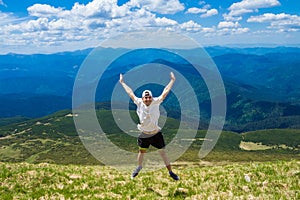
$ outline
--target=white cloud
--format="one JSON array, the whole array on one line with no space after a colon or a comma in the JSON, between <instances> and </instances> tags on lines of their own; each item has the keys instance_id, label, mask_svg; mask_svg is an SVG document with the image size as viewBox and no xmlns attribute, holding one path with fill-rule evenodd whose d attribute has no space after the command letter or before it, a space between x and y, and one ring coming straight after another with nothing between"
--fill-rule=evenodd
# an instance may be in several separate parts
<instances>
[{"instance_id":1,"label":"white cloud","mask_svg":"<svg viewBox=\"0 0 300 200\"><path fill-rule=\"evenodd\" d=\"M36 20L31 20L27 21L17 24L11 24L4 26L4 29L8 32L14 33L16 32L27 33L34 32L45 31L49 30L49 22L47 18L39 18Z\"/></svg>"},{"instance_id":2,"label":"white cloud","mask_svg":"<svg viewBox=\"0 0 300 200\"><path fill-rule=\"evenodd\" d=\"M165 17L161 18L155 18L155 21L158 26L174 26L178 24L177 21L172 20Z\"/></svg>"},{"instance_id":3,"label":"white cloud","mask_svg":"<svg viewBox=\"0 0 300 200\"><path fill-rule=\"evenodd\" d=\"M7 25L4 27L5 31L12 33L18 31L24 32L30 34L28 36L34 32L42 32L51 31L60 32L68 31L69 40L73 34L74 39L75 37L81 34L86 35L90 35L90 37L98 37L101 35L107 34L110 32L136 30L143 29L149 27L170 27L178 25L176 21L163 17L161 18L157 16L149 10L165 13L172 13L184 9L183 5L178 0L164 1L159 0L151 1L143 1L133 0L121 6L117 6L117 0L95 0L85 5L77 3L76 2L70 11L63 8L58 8L44 4L35 4L28 8L29 15L38 18L14 25ZM146 6L138 8L134 6L146 5ZM97 33L93 32L98 29Z\"/></svg>"},{"instance_id":4,"label":"white cloud","mask_svg":"<svg viewBox=\"0 0 300 200\"><path fill-rule=\"evenodd\" d=\"M180 3L180 1L178 0L136 0L132 0L125 4L128 5L130 7L136 7L140 8L142 7L152 12L155 12L161 14L174 14L183 10L184 10L184 4Z\"/></svg>"},{"instance_id":5,"label":"white cloud","mask_svg":"<svg viewBox=\"0 0 300 200\"><path fill-rule=\"evenodd\" d=\"M234 35L246 33L250 31L250 29L248 28L224 28L220 29L216 32L218 36L219 35Z\"/></svg>"},{"instance_id":6,"label":"white cloud","mask_svg":"<svg viewBox=\"0 0 300 200\"><path fill-rule=\"evenodd\" d=\"M27 8L27 10L29 13L29 15L39 17L51 17L56 16L60 13L62 12L62 8L56 8L52 6L45 4L34 4L34 5Z\"/></svg>"},{"instance_id":7,"label":"white cloud","mask_svg":"<svg viewBox=\"0 0 300 200\"><path fill-rule=\"evenodd\" d=\"M205 5L202 8L194 7L189 8L185 13L188 14L199 14L201 13L200 17L203 18L209 17L215 15L219 14L217 9L210 9L211 6L208 3L207 5L204 1L200 3L202 4L200 5Z\"/></svg>"},{"instance_id":8,"label":"white cloud","mask_svg":"<svg viewBox=\"0 0 300 200\"><path fill-rule=\"evenodd\" d=\"M266 13L265 14L257 16L252 16L246 21L249 22L258 22L260 23L265 22L269 22L275 20L282 20L295 19L299 18L299 16L282 13L280 14Z\"/></svg>"},{"instance_id":9,"label":"white cloud","mask_svg":"<svg viewBox=\"0 0 300 200\"><path fill-rule=\"evenodd\" d=\"M1 47L13 49L25 48L38 52L41 50L47 51L60 51L85 48L97 46L99 41L120 33L131 31L160 30L168 30L191 34L202 34L202 36L236 35L245 33L251 31L247 28L242 27L238 22L242 16L235 16L228 14L223 15L225 19L215 26L209 27L203 27L195 21L192 20L180 23L161 14L172 14L184 10L184 5L178 0L131 0L121 6L117 6L117 0L93 0L86 4L75 3L72 8L68 9L45 4L35 4L27 8L29 17L23 18L19 18L10 13L2 13L0 10L0 52L9 51ZM260 23L265 22L270 24L269 28L276 28L280 31L288 30L295 31L299 25L297 16L286 14L267 14L265 15L249 17L248 22L253 22ZM185 10L185 13L199 15L195 17L207 17L218 14L218 10L213 8L208 4L203 1L199 8L193 7ZM235 10L235 13L241 15L247 11L243 10L239 12ZM244 8L252 11L256 8L244 6ZM238 4L231 8L236 9Z\"/></svg>"},{"instance_id":10,"label":"white cloud","mask_svg":"<svg viewBox=\"0 0 300 200\"><path fill-rule=\"evenodd\" d=\"M14 20L14 17L10 14L6 13L2 13L0 10L0 25L9 23L10 22Z\"/></svg>"},{"instance_id":11,"label":"white cloud","mask_svg":"<svg viewBox=\"0 0 300 200\"><path fill-rule=\"evenodd\" d=\"M202 26L197 23L191 20L190 21L180 24L180 28L185 31L191 32L195 32L200 31L201 27Z\"/></svg>"},{"instance_id":12,"label":"white cloud","mask_svg":"<svg viewBox=\"0 0 300 200\"><path fill-rule=\"evenodd\" d=\"M47 52L55 49L56 51L70 49L70 48L77 49L92 47L99 42L99 38L103 39L108 37L112 32L125 31L141 28L144 24L151 26L158 26L155 20L156 16L143 8L130 12L128 5L118 6L116 0L95 0L85 5L75 3L73 7L69 10L44 4L36 4L28 8L29 17L25 19L21 18L16 18L19 20L14 20L12 16L0 13L0 33L1 37L0 44L15 51L16 47L27 49L30 47L34 51L38 51L42 49ZM166 18L159 23L167 23ZM7 49L0 52L7 51L11 51Z\"/></svg>"},{"instance_id":13,"label":"white cloud","mask_svg":"<svg viewBox=\"0 0 300 200\"><path fill-rule=\"evenodd\" d=\"M241 25L237 22L233 23L235 22L225 21L221 21L223 22L219 22L218 27L219 28L236 28L240 26Z\"/></svg>"},{"instance_id":14,"label":"white cloud","mask_svg":"<svg viewBox=\"0 0 300 200\"><path fill-rule=\"evenodd\" d=\"M203 13L207 12L207 9L193 7L191 8L189 8L186 12L186 13L195 14Z\"/></svg>"},{"instance_id":15,"label":"white cloud","mask_svg":"<svg viewBox=\"0 0 300 200\"><path fill-rule=\"evenodd\" d=\"M249 32L250 30L250 29L246 27L244 28L239 28L235 29L234 33L236 34L240 34Z\"/></svg>"},{"instance_id":16,"label":"white cloud","mask_svg":"<svg viewBox=\"0 0 300 200\"><path fill-rule=\"evenodd\" d=\"M242 0L242 1L235 3L234 3L227 9L230 11L229 15L234 16L239 16L248 13L255 12L257 9L262 8L267 8L277 6L281 5L279 4L281 3L277 0Z\"/></svg>"},{"instance_id":17,"label":"white cloud","mask_svg":"<svg viewBox=\"0 0 300 200\"><path fill-rule=\"evenodd\" d=\"M209 9L211 10L207 10L206 13L203 14L199 17L203 18L208 17L215 15L219 14L218 13L218 10L216 9Z\"/></svg>"},{"instance_id":18,"label":"white cloud","mask_svg":"<svg viewBox=\"0 0 300 200\"><path fill-rule=\"evenodd\" d=\"M230 11L229 16L241 16L241 15L254 12L255 11L251 9L247 9L241 8L242 9L232 10Z\"/></svg>"},{"instance_id":19,"label":"white cloud","mask_svg":"<svg viewBox=\"0 0 300 200\"><path fill-rule=\"evenodd\" d=\"M216 32L216 30L213 26L212 28L210 27L203 27L201 31L204 33L212 33Z\"/></svg>"},{"instance_id":20,"label":"white cloud","mask_svg":"<svg viewBox=\"0 0 300 200\"><path fill-rule=\"evenodd\" d=\"M80 17L93 18L113 18L122 17L130 13L129 9L131 9L126 5L118 6L117 4L117 0L94 0L85 5L84 4L80 4L77 2L74 4L71 10L66 10L62 8L56 8L52 6L45 4L35 4L27 9L29 13L31 16L42 17L50 17L57 18L61 17L68 18Z\"/></svg>"},{"instance_id":21,"label":"white cloud","mask_svg":"<svg viewBox=\"0 0 300 200\"><path fill-rule=\"evenodd\" d=\"M78 2L75 3L70 12L71 15L84 16L84 17L93 18L113 18L122 17L129 13L129 7L126 5L118 6L117 4L117 0L93 0L86 5L77 3Z\"/></svg>"},{"instance_id":22,"label":"white cloud","mask_svg":"<svg viewBox=\"0 0 300 200\"><path fill-rule=\"evenodd\" d=\"M270 25L268 28L276 29L280 32L291 32L300 31L300 16L296 15L292 15L283 13L277 14L269 13L265 13L265 14L257 16L252 16L246 21L249 22L266 23L270 23Z\"/></svg>"},{"instance_id":23,"label":"white cloud","mask_svg":"<svg viewBox=\"0 0 300 200\"><path fill-rule=\"evenodd\" d=\"M223 16L224 20L229 21L238 21L242 20L242 17L240 16L233 16L226 13L225 13L221 16Z\"/></svg>"}]
</instances>

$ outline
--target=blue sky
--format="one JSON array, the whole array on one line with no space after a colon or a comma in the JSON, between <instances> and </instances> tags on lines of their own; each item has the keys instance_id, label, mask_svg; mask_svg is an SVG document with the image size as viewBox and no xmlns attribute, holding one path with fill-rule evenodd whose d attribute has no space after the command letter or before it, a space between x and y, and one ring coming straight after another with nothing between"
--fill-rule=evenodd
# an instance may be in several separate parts
<instances>
[{"instance_id":1,"label":"blue sky","mask_svg":"<svg viewBox=\"0 0 300 200\"><path fill-rule=\"evenodd\" d=\"M209 0L205 1L197 0L91 0L0 0L0 54L12 52L17 53L48 53L81 49L95 47L102 41L120 33L125 33L130 31L165 30L187 35L203 46L219 45L224 46L277 46L281 45L290 46L300 46L300 5L299 0L225 0L217 1Z\"/></svg>"}]
</instances>

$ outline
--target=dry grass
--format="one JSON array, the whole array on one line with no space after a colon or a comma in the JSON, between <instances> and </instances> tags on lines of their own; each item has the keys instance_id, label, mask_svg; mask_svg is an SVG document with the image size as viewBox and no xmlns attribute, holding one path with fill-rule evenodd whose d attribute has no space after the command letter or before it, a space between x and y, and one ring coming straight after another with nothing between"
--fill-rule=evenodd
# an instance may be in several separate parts
<instances>
[{"instance_id":1,"label":"dry grass","mask_svg":"<svg viewBox=\"0 0 300 200\"><path fill-rule=\"evenodd\" d=\"M241 141L240 146L241 149L249 151L261 150L265 150L274 148L276 146L271 146L260 144L262 143L247 142Z\"/></svg>"},{"instance_id":2,"label":"dry grass","mask_svg":"<svg viewBox=\"0 0 300 200\"><path fill-rule=\"evenodd\" d=\"M180 163L174 166L174 170L181 177L181 181L173 181L169 176L165 169L149 172L142 171L134 180L129 179L131 173L118 171L109 167L103 166L56 165L48 164L36 164L20 163L14 164L4 163L0 163L0 199L146 199L154 199L300 199L300 163L297 159L292 161L285 161L269 162L233 163L222 165L213 165L213 163L202 163L198 164ZM249 176L250 181L245 180L245 175Z\"/></svg>"}]
</instances>

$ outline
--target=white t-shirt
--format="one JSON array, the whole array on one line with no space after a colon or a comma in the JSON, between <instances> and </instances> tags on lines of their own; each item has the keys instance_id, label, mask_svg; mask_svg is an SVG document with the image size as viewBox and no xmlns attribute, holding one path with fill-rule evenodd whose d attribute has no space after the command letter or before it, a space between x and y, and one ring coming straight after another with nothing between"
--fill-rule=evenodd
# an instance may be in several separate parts
<instances>
[{"instance_id":1,"label":"white t-shirt","mask_svg":"<svg viewBox=\"0 0 300 200\"><path fill-rule=\"evenodd\" d=\"M159 107L162 102L162 101L161 97L154 97L150 105L148 106L146 106L143 102L142 98L136 98L134 102L137 106L137 110L136 111L139 118L140 124L137 125L137 128L142 132L147 132L158 131L162 129L158 126L158 121L160 116L160 112Z\"/></svg>"}]
</instances>

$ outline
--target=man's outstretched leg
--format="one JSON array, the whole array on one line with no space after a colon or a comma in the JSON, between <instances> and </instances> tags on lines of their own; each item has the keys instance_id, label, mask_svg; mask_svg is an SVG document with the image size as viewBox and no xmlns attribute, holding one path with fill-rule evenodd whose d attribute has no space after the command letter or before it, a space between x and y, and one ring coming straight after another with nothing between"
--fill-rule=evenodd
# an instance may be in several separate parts
<instances>
[{"instance_id":1,"label":"man's outstretched leg","mask_svg":"<svg viewBox=\"0 0 300 200\"><path fill-rule=\"evenodd\" d=\"M146 152L146 150L142 149L140 149L138 155L137 160L138 158L138 166L133 172L131 176L132 179L137 176L140 171L142 168L142 167L144 156Z\"/></svg>"},{"instance_id":2,"label":"man's outstretched leg","mask_svg":"<svg viewBox=\"0 0 300 200\"><path fill-rule=\"evenodd\" d=\"M159 153L163 160L167 169L168 169L169 173L170 176L175 180L179 180L179 178L172 170L172 168L170 162L164 149L160 149L159 152Z\"/></svg>"}]
</instances>

